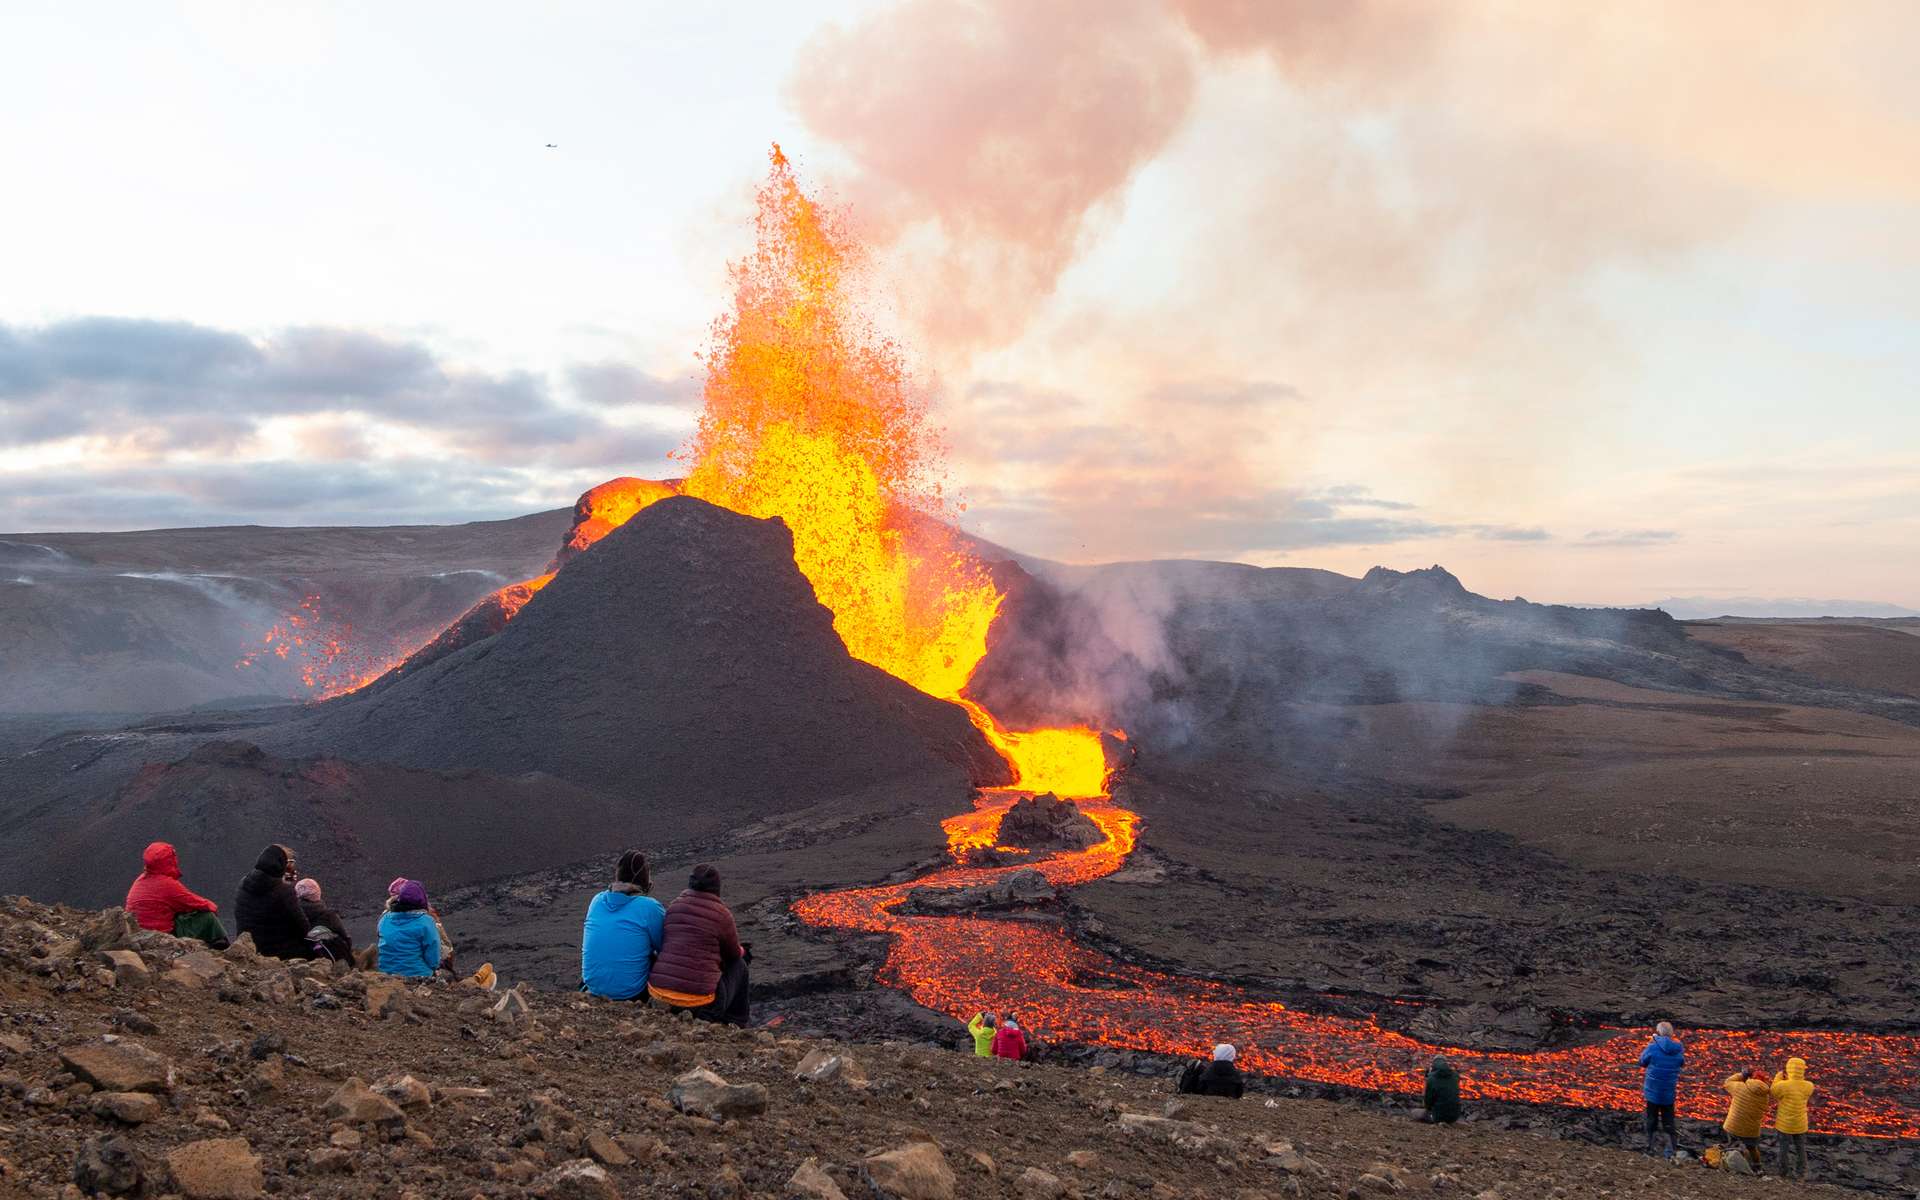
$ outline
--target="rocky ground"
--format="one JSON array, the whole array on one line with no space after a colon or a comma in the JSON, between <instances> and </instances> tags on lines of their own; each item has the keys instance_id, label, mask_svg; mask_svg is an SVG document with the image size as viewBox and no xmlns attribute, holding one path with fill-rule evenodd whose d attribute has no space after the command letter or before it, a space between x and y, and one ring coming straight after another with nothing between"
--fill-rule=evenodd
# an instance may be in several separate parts
<instances>
[{"instance_id":1,"label":"rocky ground","mask_svg":"<svg viewBox=\"0 0 1920 1200\"><path fill-rule=\"evenodd\" d=\"M0 1195L57 1198L102 1194L240 1200L260 1196L526 1197L581 1200L626 1196L743 1197L1084 1197L1121 1198L1438 1195L1513 1200L1747 1194L1757 1181L1598 1147L1538 1140L1477 1114L1453 1129L1257 1088L1243 1101L1174 1099L1168 1083L1110 1071L983 1061L931 1043L847 1044L797 1035L793 1020L748 1031L712 1028L650 1010L530 989L495 992L257 960L244 947L219 955L129 927L120 913L89 914L13 899L0 903ZM1815 1196L1848 1194L1816 1181L1791 1190Z\"/></svg>"}]
</instances>

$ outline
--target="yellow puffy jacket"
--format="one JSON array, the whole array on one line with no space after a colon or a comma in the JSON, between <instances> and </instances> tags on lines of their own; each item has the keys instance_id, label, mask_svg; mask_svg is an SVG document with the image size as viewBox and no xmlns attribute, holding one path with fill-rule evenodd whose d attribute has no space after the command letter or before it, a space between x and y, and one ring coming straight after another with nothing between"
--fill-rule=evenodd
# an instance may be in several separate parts
<instances>
[{"instance_id":1,"label":"yellow puffy jacket","mask_svg":"<svg viewBox=\"0 0 1920 1200\"><path fill-rule=\"evenodd\" d=\"M1771 1092L1768 1083L1758 1076L1744 1080L1737 1074L1727 1078L1724 1088L1733 1098L1722 1128L1735 1138L1755 1138L1759 1136L1770 1098Z\"/></svg>"},{"instance_id":2,"label":"yellow puffy jacket","mask_svg":"<svg viewBox=\"0 0 1920 1200\"><path fill-rule=\"evenodd\" d=\"M1804 1134L1809 1128L1808 1105L1815 1086L1805 1079L1806 1062L1796 1057L1787 1061L1785 1075L1776 1075L1771 1086L1771 1096L1777 1103L1774 1119L1774 1128L1781 1134Z\"/></svg>"}]
</instances>

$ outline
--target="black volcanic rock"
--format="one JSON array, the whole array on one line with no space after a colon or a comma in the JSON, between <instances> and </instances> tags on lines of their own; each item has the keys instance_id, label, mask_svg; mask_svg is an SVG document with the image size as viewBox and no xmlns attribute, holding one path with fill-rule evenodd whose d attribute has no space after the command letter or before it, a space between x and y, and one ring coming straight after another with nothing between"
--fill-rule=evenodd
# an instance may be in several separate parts
<instances>
[{"instance_id":1,"label":"black volcanic rock","mask_svg":"<svg viewBox=\"0 0 1920 1200\"><path fill-rule=\"evenodd\" d=\"M1050 793L1025 798L1015 803L1002 818L997 837L998 844L1026 848L1060 848L1077 849L1098 844L1105 836L1096 824L1069 801L1063 801Z\"/></svg>"},{"instance_id":2,"label":"black volcanic rock","mask_svg":"<svg viewBox=\"0 0 1920 1200\"><path fill-rule=\"evenodd\" d=\"M476 768L507 776L540 771L617 796L662 801L717 823L732 815L785 810L891 779L962 770L975 783L1008 782L1009 771L960 710L850 657L793 558L791 536L782 521L751 519L690 498L674 497L647 508L564 568L502 631L369 694L333 703L287 738L287 749L417 767Z\"/></svg>"}]
</instances>

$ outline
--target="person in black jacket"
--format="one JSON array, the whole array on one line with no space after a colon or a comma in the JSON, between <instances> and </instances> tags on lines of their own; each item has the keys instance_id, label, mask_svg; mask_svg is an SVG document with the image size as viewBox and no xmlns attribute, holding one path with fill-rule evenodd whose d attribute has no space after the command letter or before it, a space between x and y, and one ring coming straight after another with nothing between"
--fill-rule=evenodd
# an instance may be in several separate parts
<instances>
[{"instance_id":1,"label":"person in black jacket","mask_svg":"<svg viewBox=\"0 0 1920 1200\"><path fill-rule=\"evenodd\" d=\"M1420 1120L1429 1123L1455 1124L1461 1116L1460 1080L1456 1069L1442 1056L1434 1059L1426 1075L1423 1099L1424 1112Z\"/></svg>"},{"instance_id":2,"label":"person in black jacket","mask_svg":"<svg viewBox=\"0 0 1920 1200\"><path fill-rule=\"evenodd\" d=\"M336 961L352 962L352 941L340 916L333 910L325 905L322 890L317 880L306 876L295 883L295 892L308 925L307 939L315 957L328 957ZM330 934L322 938L316 934Z\"/></svg>"},{"instance_id":3,"label":"person in black jacket","mask_svg":"<svg viewBox=\"0 0 1920 1200\"><path fill-rule=\"evenodd\" d=\"M1202 1070L1195 1089L1196 1094L1240 1099L1244 1093L1244 1080L1235 1063L1237 1055L1235 1047L1230 1044L1223 1043L1215 1046L1212 1055L1212 1061Z\"/></svg>"},{"instance_id":4,"label":"person in black jacket","mask_svg":"<svg viewBox=\"0 0 1920 1200\"><path fill-rule=\"evenodd\" d=\"M311 953L306 934L309 924L301 907L292 882L298 877L293 852L286 847L275 843L262 851L253 868L241 881L234 909L238 933L251 935L256 948L261 954L284 959L309 958Z\"/></svg>"}]
</instances>

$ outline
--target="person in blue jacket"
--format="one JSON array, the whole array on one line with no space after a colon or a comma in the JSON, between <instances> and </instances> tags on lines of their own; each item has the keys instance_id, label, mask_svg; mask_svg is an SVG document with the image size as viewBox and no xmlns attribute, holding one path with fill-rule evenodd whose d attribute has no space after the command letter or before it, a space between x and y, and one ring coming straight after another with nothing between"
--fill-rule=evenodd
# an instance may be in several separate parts
<instances>
[{"instance_id":1,"label":"person in blue jacket","mask_svg":"<svg viewBox=\"0 0 1920 1200\"><path fill-rule=\"evenodd\" d=\"M428 896L424 885L417 880L403 879L391 886L387 910L378 921L378 970L389 974L417 978L431 978L442 964L442 948L435 921L429 910Z\"/></svg>"},{"instance_id":2,"label":"person in blue jacket","mask_svg":"<svg viewBox=\"0 0 1920 1200\"><path fill-rule=\"evenodd\" d=\"M1677 1085L1684 1063L1684 1050L1670 1022L1662 1021L1657 1025L1654 1038L1639 1056L1638 1065L1644 1069L1643 1096L1645 1103L1644 1127L1648 1154L1654 1153L1656 1131L1664 1131L1668 1140L1663 1157L1672 1158L1678 1148L1675 1108Z\"/></svg>"},{"instance_id":3,"label":"person in blue jacket","mask_svg":"<svg viewBox=\"0 0 1920 1200\"><path fill-rule=\"evenodd\" d=\"M661 946L666 909L650 895L650 873L645 855L639 850L627 850L617 861L614 884L592 898L584 923L581 955L582 991L611 1000L644 1000L653 962Z\"/></svg>"}]
</instances>

